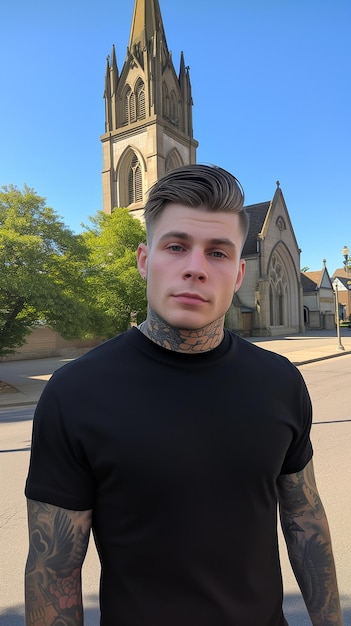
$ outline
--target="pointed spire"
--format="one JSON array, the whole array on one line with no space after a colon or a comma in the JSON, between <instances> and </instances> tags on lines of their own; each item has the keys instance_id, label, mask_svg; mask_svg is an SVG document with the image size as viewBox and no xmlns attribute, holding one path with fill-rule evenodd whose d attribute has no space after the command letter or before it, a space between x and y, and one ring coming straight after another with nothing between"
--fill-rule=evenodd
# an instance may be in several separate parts
<instances>
[{"instance_id":1,"label":"pointed spire","mask_svg":"<svg viewBox=\"0 0 351 626\"><path fill-rule=\"evenodd\" d=\"M134 55L134 49L140 45L145 46L152 40L154 39L156 33L158 33L158 38L163 44L168 54L168 51L161 13L158 0L135 0L129 43L129 49Z\"/></svg>"},{"instance_id":2,"label":"pointed spire","mask_svg":"<svg viewBox=\"0 0 351 626\"><path fill-rule=\"evenodd\" d=\"M184 75L185 75L185 66L184 55L183 51L181 51L180 62L180 70L179 75L180 77Z\"/></svg>"},{"instance_id":3,"label":"pointed spire","mask_svg":"<svg viewBox=\"0 0 351 626\"><path fill-rule=\"evenodd\" d=\"M115 70L118 77L118 71L117 60L116 55L115 46L113 43L112 47L111 64L111 69Z\"/></svg>"},{"instance_id":4,"label":"pointed spire","mask_svg":"<svg viewBox=\"0 0 351 626\"><path fill-rule=\"evenodd\" d=\"M110 83L110 57L111 56L107 55L106 60L105 80L104 87L104 98L109 98L111 94Z\"/></svg>"},{"instance_id":5,"label":"pointed spire","mask_svg":"<svg viewBox=\"0 0 351 626\"><path fill-rule=\"evenodd\" d=\"M116 94L117 87L119 78L118 68L117 64L116 53L114 43L112 46L111 62L110 66L111 86L111 93L112 95Z\"/></svg>"},{"instance_id":6,"label":"pointed spire","mask_svg":"<svg viewBox=\"0 0 351 626\"><path fill-rule=\"evenodd\" d=\"M111 92L110 69L110 59L109 54L106 58L105 84L104 91L104 95L103 95L105 102L105 132L109 132L111 129Z\"/></svg>"}]
</instances>

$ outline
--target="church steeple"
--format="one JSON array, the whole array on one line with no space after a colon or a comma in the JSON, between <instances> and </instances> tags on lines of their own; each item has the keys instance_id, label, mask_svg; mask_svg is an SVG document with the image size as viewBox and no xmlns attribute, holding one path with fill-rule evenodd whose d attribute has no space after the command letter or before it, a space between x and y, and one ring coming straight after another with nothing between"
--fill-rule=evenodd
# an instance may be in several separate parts
<instances>
[{"instance_id":1,"label":"church steeple","mask_svg":"<svg viewBox=\"0 0 351 626\"><path fill-rule=\"evenodd\" d=\"M158 0L135 0L128 47L124 64L120 75L118 71L115 49L113 45L111 58L108 56L105 77L105 133L101 138L103 145L103 189L104 211L110 213L114 207L128 206L131 210L141 212L147 191L160 175L176 166L195 162L197 143L193 138L192 119L192 100L189 68L185 66L184 56L181 52L179 77L175 71L171 54L168 48Z\"/></svg>"},{"instance_id":2,"label":"church steeple","mask_svg":"<svg viewBox=\"0 0 351 626\"><path fill-rule=\"evenodd\" d=\"M163 55L163 62L167 61L169 54L161 14L158 0L135 0L129 43L129 50L142 60L142 56L139 51L144 49L151 44L152 48L151 52L154 57L158 56L157 52Z\"/></svg>"}]
</instances>

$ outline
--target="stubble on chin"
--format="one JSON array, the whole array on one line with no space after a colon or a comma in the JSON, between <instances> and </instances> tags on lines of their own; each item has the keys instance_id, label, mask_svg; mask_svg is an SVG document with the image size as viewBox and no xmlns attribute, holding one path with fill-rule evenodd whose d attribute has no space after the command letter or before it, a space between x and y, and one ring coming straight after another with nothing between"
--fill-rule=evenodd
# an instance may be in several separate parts
<instances>
[{"instance_id":1,"label":"stubble on chin","mask_svg":"<svg viewBox=\"0 0 351 626\"><path fill-rule=\"evenodd\" d=\"M224 317L216 320L198 329L180 329L170 325L153 311L149 309L147 319L142 325L141 330L146 336L157 344L167 349L179 352L183 352L193 354L212 350L220 344L223 338L223 332Z\"/></svg>"}]
</instances>

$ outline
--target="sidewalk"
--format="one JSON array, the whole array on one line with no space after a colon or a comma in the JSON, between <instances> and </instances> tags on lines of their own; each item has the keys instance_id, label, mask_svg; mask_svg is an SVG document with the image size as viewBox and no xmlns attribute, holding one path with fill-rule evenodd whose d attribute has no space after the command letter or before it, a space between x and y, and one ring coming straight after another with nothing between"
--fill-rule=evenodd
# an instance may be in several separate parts
<instances>
[{"instance_id":1,"label":"sidewalk","mask_svg":"<svg viewBox=\"0 0 351 626\"><path fill-rule=\"evenodd\" d=\"M344 327L341 331L341 344L345 350L340 349L336 331L313 331L306 333L278 337L256 338L248 338L248 341L261 347L286 356L289 360L297 366L326 359L342 356L346 354L351 354L351 330ZM48 380L54 371L72 359L61 357L5 362L0 363L0 381L9 384L9 389L0 390L0 409L6 407L36 404Z\"/></svg>"}]
</instances>

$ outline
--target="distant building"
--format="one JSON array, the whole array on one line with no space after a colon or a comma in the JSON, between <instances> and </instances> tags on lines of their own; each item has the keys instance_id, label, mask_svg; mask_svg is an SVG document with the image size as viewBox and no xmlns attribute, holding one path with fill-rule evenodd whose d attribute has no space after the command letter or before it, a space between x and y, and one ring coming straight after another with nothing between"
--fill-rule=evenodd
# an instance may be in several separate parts
<instances>
[{"instance_id":1,"label":"distant building","mask_svg":"<svg viewBox=\"0 0 351 626\"><path fill-rule=\"evenodd\" d=\"M337 284L338 289L339 311L339 316L340 320L350 320L351 310L351 272L349 269L348 273L345 268L338 268L333 274L332 279L333 285Z\"/></svg>"},{"instance_id":2,"label":"distant building","mask_svg":"<svg viewBox=\"0 0 351 626\"><path fill-rule=\"evenodd\" d=\"M256 336L273 336L304 331L302 290L300 278L300 252L280 185L277 181L277 188L271 201L251 205L246 207L250 217L250 226L248 236L243 251L243 257L246 262L246 272L242 286L234 298L233 305L228 314L228 326L240 333Z\"/></svg>"},{"instance_id":3,"label":"distant building","mask_svg":"<svg viewBox=\"0 0 351 626\"><path fill-rule=\"evenodd\" d=\"M318 271L301 272L301 279L303 290L304 314L304 319L306 328L313 329L331 329L335 328L335 298L332 281L326 267L326 262L324 259L322 270Z\"/></svg>"}]
</instances>

